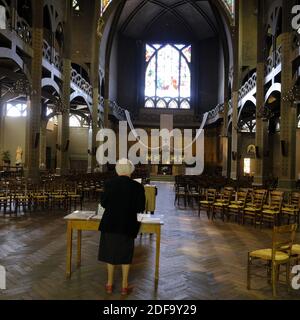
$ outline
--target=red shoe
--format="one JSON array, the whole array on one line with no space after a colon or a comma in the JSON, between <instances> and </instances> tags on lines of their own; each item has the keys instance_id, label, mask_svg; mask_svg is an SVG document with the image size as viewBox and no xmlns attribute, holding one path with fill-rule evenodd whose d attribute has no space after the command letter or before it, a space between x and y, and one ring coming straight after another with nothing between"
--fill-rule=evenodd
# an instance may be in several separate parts
<instances>
[{"instance_id":1,"label":"red shoe","mask_svg":"<svg viewBox=\"0 0 300 320\"><path fill-rule=\"evenodd\" d=\"M113 291L113 286L111 285L107 285L106 283L105 288L105 290L107 294L111 294Z\"/></svg>"},{"instance_id":2,"label":"red shoe","mask_svg":"<svg viewBox=\"0 0 300 320\"><path fill-rule=\"evenodd\" d=\"M123 296L130 294L132 292L133 288L132 286L129 286L125 288L122 288L121 293L121 295L125 295Z\"/></svg>"}]
</instances>

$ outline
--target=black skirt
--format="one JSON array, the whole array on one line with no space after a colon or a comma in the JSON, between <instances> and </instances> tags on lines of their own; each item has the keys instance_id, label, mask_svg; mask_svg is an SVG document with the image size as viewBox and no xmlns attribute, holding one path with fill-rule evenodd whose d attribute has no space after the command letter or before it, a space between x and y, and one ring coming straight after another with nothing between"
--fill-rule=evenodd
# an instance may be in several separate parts
<instances>
[{"instance_id":1,"label":"black skirt","mask_svg":"<svg viewBox=\"0 0 300 320\"><path fill-rule=\"evenodd\" d=\"M100 242L99 249L98 257L99 261L100 261L114 265L131 264L132 262L134 250L134 238L128 236L123 234L119 234L107 233L101 232Z\"/></svg>"}]
</instances>

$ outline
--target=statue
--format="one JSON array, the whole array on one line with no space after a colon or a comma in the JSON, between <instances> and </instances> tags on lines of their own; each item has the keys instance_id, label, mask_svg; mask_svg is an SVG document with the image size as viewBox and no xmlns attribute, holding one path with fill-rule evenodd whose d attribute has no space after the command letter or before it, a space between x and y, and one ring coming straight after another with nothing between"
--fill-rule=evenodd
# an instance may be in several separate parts
<instances>
[{"instance_id":1,"label":"statue","mask_svg":"<svg viewBox=\"0 0 300 320\"><path fill-rule=\"evenodd\" d=\"M22 164L22 160L23 152L22 148L19 146L18 145L16 152L16 166L18 166Z\"/></svg>"}]
</instances>

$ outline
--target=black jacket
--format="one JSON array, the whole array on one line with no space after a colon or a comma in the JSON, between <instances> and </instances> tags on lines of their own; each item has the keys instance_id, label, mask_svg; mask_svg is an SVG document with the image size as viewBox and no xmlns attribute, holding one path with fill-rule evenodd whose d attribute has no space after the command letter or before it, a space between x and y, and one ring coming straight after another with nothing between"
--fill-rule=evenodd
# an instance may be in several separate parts
<instances>
[{"instance_id":1,"label":"black jacket","mask_svg":"<svg viewBox=\"0 0 300 320\"><path fill-rule=\"evenodd\" d=\"M136 238L138 232L139 226L137 219L137 213L142 213L145 209L145 191L143 186L139 183L125 176L120 176L106 182L104 186L104 192L101 198L101 204L105 211L102 218L99 229L101 232L123 234Z\"/></svg>"}]
</instances>

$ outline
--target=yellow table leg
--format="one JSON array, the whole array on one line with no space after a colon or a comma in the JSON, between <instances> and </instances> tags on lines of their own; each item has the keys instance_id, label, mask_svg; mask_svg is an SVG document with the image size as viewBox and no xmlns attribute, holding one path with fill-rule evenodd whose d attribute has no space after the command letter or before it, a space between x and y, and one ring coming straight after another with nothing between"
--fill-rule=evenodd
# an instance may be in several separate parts
<instances>
[{"instance_id":1,"label":"yellow table leg","mask_svg":"<svg viewBox=\"0 0 300 320\"><path fill-rule=\"evenodd\" d=\"M156 255L155 272L155 280L158 281L159 277L159 266L160 250L160 230L161 228L160 225L156 231Z\"/></svg>"},{"instance_id":2,"label":"yellow table leg","mask_svg":"<svg viewBox=\"0 0 300 320\"><path fill-rule=\"evenodd\" d=\"M82 231L80 230L78 230L77 235L77 267L79 268L81 265L81 249Z\"/></svg>"},{"instance_id":3,"label":"yellow table leg","mask_svg":"<svg viewBox=\"0 0 300 320\"><path fill-rule=\"evenodd\" d=\"M67 253L66 270L66 277L69 278L71 277L71 273L72 257L72 234L73 232L71 222L68 222L67 229Z\"/></svg>"}]
</instances>

